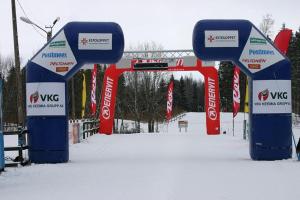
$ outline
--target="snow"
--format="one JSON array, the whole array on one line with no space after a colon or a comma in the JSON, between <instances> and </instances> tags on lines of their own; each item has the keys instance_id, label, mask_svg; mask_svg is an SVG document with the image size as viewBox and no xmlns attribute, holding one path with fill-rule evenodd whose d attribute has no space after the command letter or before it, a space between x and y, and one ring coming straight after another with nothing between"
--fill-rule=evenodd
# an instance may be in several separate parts
<instances>
[{"instance_id":1,"label":"snow","mask_svg":"<svg viewBox=\"0 0 300 200\"><path fill-rule=\"evenodd\" d=\"M140 200L179 200L183 199L236 200L280 200L284 199L293 200L299 199L300 193L298 184L300 179L299 163L295 158L281 161L252 161L249 156L248 141L242 139L243 122L244 116L240 112L235 120L235 135L232 134L232 113L222 113L222 130L228 133L216 136L206 136L205 131L205 113L188 113L180 120L187 120L189 124L188 131L179 133L177 121L167 125L160 125L160 129L166 132L134 134L94 135L81 143L70 145L70 162L62 164L46 164L15 168L6 168L6 172L0 174L0 200L16 200L21 198L33 200L82 199L94 199L117 200L121 199ZM295 127L294 131L299 138L300 129ZM148 129L144 125L144 131Z\"/></svg>"}]
</instances>

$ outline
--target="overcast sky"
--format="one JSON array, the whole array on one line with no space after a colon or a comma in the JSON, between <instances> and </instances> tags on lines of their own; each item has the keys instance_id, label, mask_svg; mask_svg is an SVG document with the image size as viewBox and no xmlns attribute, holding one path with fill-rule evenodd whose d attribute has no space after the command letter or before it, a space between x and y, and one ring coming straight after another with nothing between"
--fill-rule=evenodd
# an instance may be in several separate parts
<instances>
[{"instance_id":1,"label":"overcast sky","mask_svg":"<svg viewBox=\"0 0 300 200\"><path fill-rule=\"evenodd\" d=\"M71 21L112 21L120 24L124 32L126 47L147 41L153 41L161 45L166 49L192 49L192 34L193 28L196 22L202 19L246 19L252 21L257 27L262 20L263 15L268 13L272 15L275 20L274 35L276 35L283 23L286 23L286 27L293 29L294 31L299 29L300 23L300 0L252 0L248 1L236 0L153 0L146 1L140 0L50 0L19 0L29 18L37 24L43 27L52 23L55 18L59 16L61 20L57 24L54 28L54 35L62 26ZM46 41L46 36L44 32L37 33L32 26L19 20L19 16L25 16L16 0L20 53L23 65L30 59L37 50L39 50ZM0 36L0 54L3 56L13 55L13 42L11 12L11 0L1 0L0 11L0 21L1 27Z\"/></svg>"}]
</instances>

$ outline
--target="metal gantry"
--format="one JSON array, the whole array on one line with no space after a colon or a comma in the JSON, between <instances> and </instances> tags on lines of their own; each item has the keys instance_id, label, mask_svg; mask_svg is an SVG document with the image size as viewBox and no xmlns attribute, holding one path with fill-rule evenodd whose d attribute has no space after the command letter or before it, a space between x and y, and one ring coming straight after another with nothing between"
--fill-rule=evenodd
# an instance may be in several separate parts
<instances>
[{"instance_id":1,"label":"metal gantry","mask_svg":"<svg viewBox=\"0 0 300 200\"><path fill-rule=\"evenodd\" d=\"M193 50L153 50L149 51L124 51L123 55L123 59L129 60L130 59L156 59L169 60L180 59L187 56L195 56Z\"/></svg>"}]
</instances>

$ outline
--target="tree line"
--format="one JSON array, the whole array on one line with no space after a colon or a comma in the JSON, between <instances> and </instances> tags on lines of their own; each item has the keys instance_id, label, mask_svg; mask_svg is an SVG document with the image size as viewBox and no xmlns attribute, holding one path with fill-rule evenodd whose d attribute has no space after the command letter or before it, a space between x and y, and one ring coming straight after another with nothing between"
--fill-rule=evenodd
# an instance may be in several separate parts
<instances>
[{"instance_id":1,"label":"tree line","mask_svg":"<svg viewBox=\"0 0 300 200\"><path fill-rule=\"evenodd\" d=\"M135 72L128 72L121 75L119 82L115 117L119 119L130 119L136 121L136 127L139 128L139 122L148 122L148 127L149 131L154 131L154 122L165 120L167 88L170 80L174 80L173 109L174 115L184 112L199 112L204 111L204 82L201 80L195 80L191 77L182 77L178 80L173 77L169 72L159 72L137 71ZM0 55L0 71L4 81L3 88L3 122L17 122L17 114L16 83L15 79L16 75L14 64L14 59L11 57L4 57ZM83 73L85 74L86 80L87 99L85 108L86 118L90 117L90 101L91 79L92 70L80 70L72 79L68 81L68 95L69 118L81 118L82 87ZM300 114L300 34L300 29L292 35L287 55L290 60L292 65L292 109L294 113ZM232 84L234 64L231 61L220 62L218 71L219 75L221 110L225 112L232 112ZM97 112L97 117L99 114L99 108L102 85L104 74L107 67L106 65L97 65L97 86L96 90ZM246 76L241 71L240 80L241 102L240 111L244 110ZM25 99L26 95L25 88L25 66L21 72L23 87L22 93L24 101L23 105L25 112ZM74 84L74 99L72 99L72 80ZM74 110L70 109L75 106Z\"/></svg>"},{"instance_id":2,"label":"tree line","mask_svg":"<svg viewBox=\"0 0 300 200\"><path fill-rule=\"evenodd\" d=\"M148 128L150 132L154 132L154 122L165 120L166 109L167 91L169 82L174 80L173 109L174 116L183 112L195 112L204 111L204 82L201 80L195 80L191 77L185 77L181 76L180 80L174 79L173 75L167 72L159 72L138 71L134 72L127 72L121 75L118 82L118 91L116 101L116 109L115 118L121 119L127 119L136 121L136 127L139 129L140 122L148 122L149 126ZM82 104L83 73L85 75L86 83L86 97L85 114L84 118L91 118L90 98L91 88L92 69L78 71L67 83L68 87L68 94L67 103L69 108L68 119L78 119L82 118L81 114ZM2 70L3 82L3 122L17 123L17 112L16 83L15 79L16 75L13 59L0 57L0 66ZM99 107L101 100L101 92L104 74L107 67L106 65L97 65L97 77L96 98L97 106L96 117L99 117ZM26 85L25 82L25 72L26 67L23 67L21 73L23 88L23 97L24 101L23 106L25 112ZM74 91L72 91L72 81L74 85ZM72 93L76 94L72 99Z\"/></svg>"}]
</instances>

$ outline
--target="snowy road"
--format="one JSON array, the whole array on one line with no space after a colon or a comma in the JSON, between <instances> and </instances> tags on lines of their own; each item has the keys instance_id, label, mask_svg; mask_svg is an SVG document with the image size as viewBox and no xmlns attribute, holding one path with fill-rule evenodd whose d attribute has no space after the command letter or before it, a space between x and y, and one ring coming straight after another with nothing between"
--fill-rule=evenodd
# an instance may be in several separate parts
<instances>
[{"instance_id":1,"label":"snowy road","mask_svg":"<svg viewBox=\"0 0 300 200\"><path fill-rule=\"evenodd\" d=\"M0 176L0 199L7 200L27 199L34 200L73 199L136 200L183 200L187 199L232 200L280 200L284 199L293 200L299 199L300 193L299 187L300 175L300 164L293 159L281 161L270 161L266 162L250 160L247 141L243 141L240 134L233 137L229 134L217 136L206 136L203 131L193 131L193 115L186 118L191 117L190 133L178 133L175 127L169 127L169 133L151 134L117 135L108 136L100 135L95 135L82 143L70 146L70 162L65 164L45 165L36 165L15 169L11 168Z\"/></svg>"}]
</instances>

